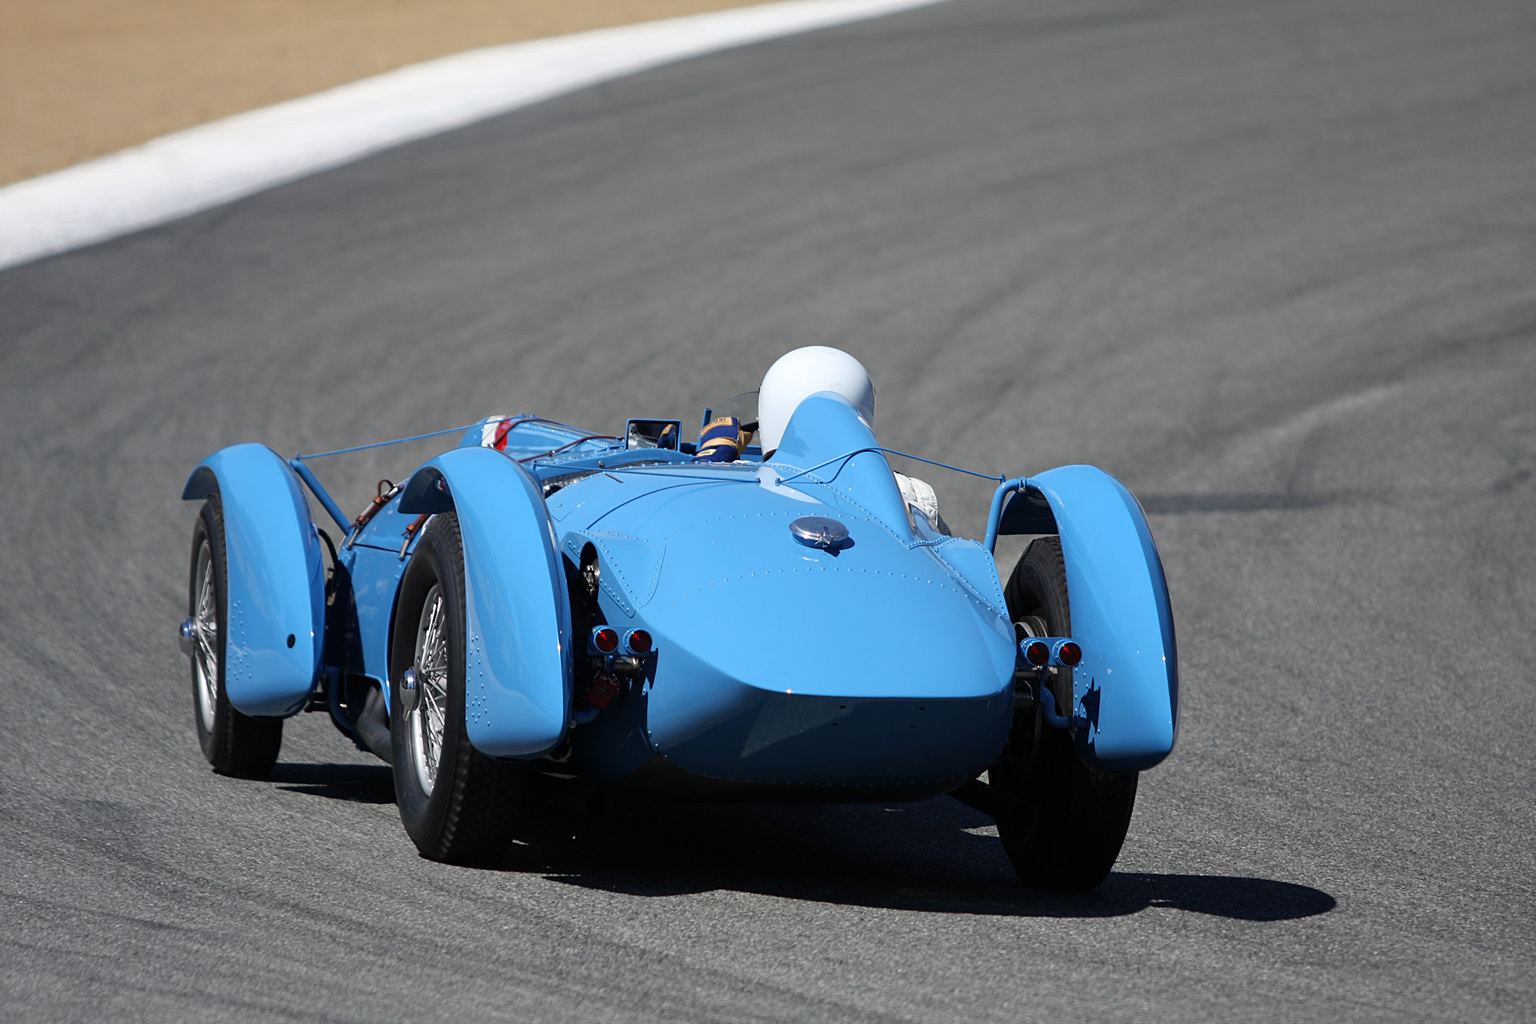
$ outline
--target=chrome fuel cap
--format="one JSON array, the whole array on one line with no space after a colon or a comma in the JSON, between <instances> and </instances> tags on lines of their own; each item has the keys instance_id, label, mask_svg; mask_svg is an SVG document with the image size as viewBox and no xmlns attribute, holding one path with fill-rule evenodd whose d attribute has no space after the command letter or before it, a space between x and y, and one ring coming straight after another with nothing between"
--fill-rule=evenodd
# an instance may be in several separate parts
<instances>
[{"instance_id":1,"label":"chrome fuel cap","mask_svg":"<svg viewBox=\"0 0 1536 1024\"><path fill-rule=\"evenodd\" d=\"M805 516L793 520L789 525L789 529L797 541L808 546L828 550L839 548L848 538L849 534L847 527L839 521L828 517L816 516Z\"/></svg>"}]
</instances>

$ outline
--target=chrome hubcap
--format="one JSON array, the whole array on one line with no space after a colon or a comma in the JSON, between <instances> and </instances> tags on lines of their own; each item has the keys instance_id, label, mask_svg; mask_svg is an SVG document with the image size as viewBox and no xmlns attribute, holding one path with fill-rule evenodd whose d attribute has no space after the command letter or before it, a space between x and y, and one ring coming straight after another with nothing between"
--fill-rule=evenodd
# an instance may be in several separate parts
<instances>
[{"instance_id":1,"label":"chrome hubcap","mask_svg":"<svg viewBox=\"0 0 1536 1024\"><path fill-rule=\"evenodd\" d=\"M446 715L449 662L446 623L446 606L440 585L434 585L427 594L419 622L414 661L418 688L415 706L408 712L406 721L412 767L423 792L430 796L435 785L442 748Z\"/></svg>"}]
</instances>

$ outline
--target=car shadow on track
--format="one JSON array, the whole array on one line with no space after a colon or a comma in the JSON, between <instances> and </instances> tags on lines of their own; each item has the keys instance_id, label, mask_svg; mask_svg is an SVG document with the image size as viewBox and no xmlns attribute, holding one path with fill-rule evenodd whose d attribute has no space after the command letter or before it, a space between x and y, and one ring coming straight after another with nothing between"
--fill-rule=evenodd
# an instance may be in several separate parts
<instances>
[{"instance_id":1,"label":"car shadow on track","mask_svg":"<svg viewBox=\"0 0 1536 1024\"><path fill-rule=\"evenodd\" d=\"M1253 877L1117 871L1090 893L1056 893L1025 888L1019 882L985 816L946 797L914 804L785 806L632 804L596 818L580 818L548 807L528 817L514 851L498 866L502 870L543 873L548 878L580 887L639 896L669 896L725 889L836 904L960 914L1049 917L1114 917L1159 907L1248 921L1288 921L1332 911L1337 901L1327 893L1305 885Z\"/></svg>"},{"instance_id":2,"label":"car shadow on track","mask_svg":"<svg viewBox=\"0 0 1536 1024\"><path fill-rule=\"evenodd\" d=\"M273 769L267 781L286 791L356 803L383 804L395 802L392 768L383 764L279 763Z\"/></svg>"},{"instance_id":3,"label":"car shadow on track","mask_svg":"<svg viewBox=\"0 0 1536 1024\"><path fill-rule=\"evenodd\" d=\"M1254 877L1117 871L1091 893L1056 893L1025 888L1019 883L986 816L946 797L908 804L774 805L632 802L595 817L537 800L527 807L514 849L489 870L538 874L574 886L635 896L659 897L725 890L836 904L957 914L1048 917L1115 917L1159 907L1256 922L1290 920L1327 913L1337 905L1331 894L1304 885ZM395 802L391 768L381 764L277 764L269 781L285 791L356 803L383 804Z\"/></svg>"}]
</instances>

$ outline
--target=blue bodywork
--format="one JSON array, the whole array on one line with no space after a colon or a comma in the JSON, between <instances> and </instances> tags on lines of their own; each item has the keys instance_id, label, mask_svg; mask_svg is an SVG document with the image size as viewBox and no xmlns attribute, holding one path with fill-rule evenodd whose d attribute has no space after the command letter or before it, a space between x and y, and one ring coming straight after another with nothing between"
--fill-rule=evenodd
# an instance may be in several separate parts
<instances>
[{"instance_id":1,"label":"blue bodywork","mask_svg":"<svg viewBox=\"0 0 1536 1024\"><path fill-rule=\"evenodd\" d=\"M947 791L987 769L1013 728L1021 657L991 547L998 533L1059 533L1065 557L1074 637L1085 651L1067 718L1085 760L1112 769L1150 768L1172 749L1177 718L1177 677L1172 618L1161 565L1140 507L1120 483L1093 467L1067 467L1000 483L984 541L948 536L907 505L880 444L845 399L827 391L802 401L767 461L753 448L733 463L697 462L682 450L639 448L530 416L475 425L454 447L424 464L340 543L327 594L316 534L295 470L265 447L244 444L211 455L194 473L185 497L221 492L230 539L231 608L239 588L241 678L230 699L249 714L285 714L298 710L312 691L374 683L385 690L406 666L389 664L397 591L425 518L453 511L459 519L465 567L467 735L478 750L493 757L536 761L596 784L673 795L843 800L912 797ZM651 650L629 659L619 696L601 707L584 703L595 674L614 668L587 650L589 630L600 625L649 633ZM833 519L847 536L817 541L792 522ZM303 466L305 480L338 521L338 508ZM301 644L284 646L301 618Z\"/></svg>"},{"instance_id":2,"label":"blue bodywork","mask_svg":"<svg viewBox=\"0 0 1536 1024\"><path fill-rule=\"evenodd\" d=\"M316 528L294 472L280 456L262 444L246 443L222 449L201 462L187 481L182 496L189 501L219 495L224 522L227 566L226 683L230 704L250 716L286 716L302 709L315 685L321 662L325 615L325 573Z\"/></svg>"},{"instance_id":3,"label":"blue bodywork","mask_svg":"<svg viewBox=\"0 0 1536 1024\"><path fill-rule=\"evenodd\" d=\"M1080 750L1090 762L1111 770L1137 770L1154 766L1172 750L1177 728L1177 659L1172 612L1161 561L1139 504L1119 481L1095 467L1076 465L1050 470L1030 479L1029 486L1047 499L1061 539L1071 605L1072 631L1085 650L1084 662L1074 673L1074 706L1086 724L1074 732Z\"/></svg>"},{"instance_id":4,"label":"blue bodywork","mask_svg":"<svg viewBox=\"0 0 1536 1024\"><path fill-rule=\"evenodd\" d=\"M564 737L571 708L571 634L568 596L539 482L518 462L490 448L463 448L448 451L427 463L412 476L400 498L399 509L407 515L456 512L463 542L466 589L466 638L467 734L475 747L489 756L528 759L548 754Z\"/></svg>"}]
</instances>

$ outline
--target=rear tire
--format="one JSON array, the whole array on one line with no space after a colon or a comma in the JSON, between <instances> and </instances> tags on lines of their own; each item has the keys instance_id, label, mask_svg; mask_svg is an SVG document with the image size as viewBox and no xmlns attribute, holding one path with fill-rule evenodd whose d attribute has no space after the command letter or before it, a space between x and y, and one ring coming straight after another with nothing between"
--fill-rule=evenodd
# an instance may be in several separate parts
<instances>
[{"instance_id":1,"label":"rear tire","mask_svg":"<svg viewBox=\"0 0 1536 1024\"><path fill-rule=\"evenodd\" d=\"M226 683L227 561L221 503L217 494L206 498L193 533L188 611L194 626L191 672L195 720L202 752L216 773L243 778L266 778L277 760L282 738L282 719L252 718L235 709L228 700Z\"/></svg>"},{"instance_id":2,"label":"rear tire","mask_svg":"<svg viewBox=\"0 0 1536 1024\"><path fill-rule=\"evenodd\" d=\"M467 736L465 721L465 594L462 541L455 514L437 514L427 526L402 580L391 647L391 742L397 803L404 827L424 858L455 863L477 863L497 859L509 846L516 824L525 767L488 758L474 749ZM405 707L402 678L410 667L418 673L418 696L414 708Z\"/></svg>"},{"instance_id":3,"label":"rear tire","mask_svg":"<svg viewBox=\"0 0 1536 1024\"><path fill-rule=\"evenodd\" d=\"M1024 807L1019 814L998 821L999 835L1019 877L1029 886L1051 889L1084 890L1098 886L1109 873L1123 844L1133 810L1138 773L1106 771L1083 761L1069 732L1046 725L1039 704L1017 715L1009 741L988 774L992 785L1022 800ZM1004 591L1011 618L1036 635L1071 636L1071 619L1062 549L1058 537L1043 537L1031 543L1014 570ZM1072 669L1057 667L1054 682L1047 676L1059 713L1067 714L1072 705Z\"/></svg>"}]
</instances>

